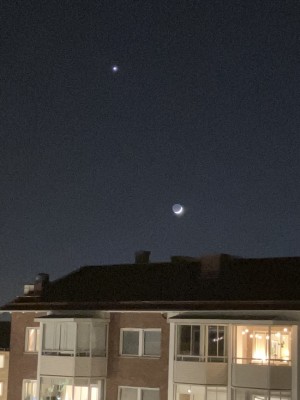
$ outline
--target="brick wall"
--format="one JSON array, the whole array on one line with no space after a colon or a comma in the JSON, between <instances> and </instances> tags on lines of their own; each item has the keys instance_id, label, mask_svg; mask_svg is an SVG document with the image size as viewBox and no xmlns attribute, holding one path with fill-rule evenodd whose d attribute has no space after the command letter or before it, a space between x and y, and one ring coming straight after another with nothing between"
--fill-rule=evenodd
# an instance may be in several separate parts
<instances>
[{"instance_id":1,"label":"brick wall","mask_svg":"<svg viewBox=\"0 0 300 400\"><path fill-rule=\"evenodd\" d=\"M168 376L169 332L169 326L164 316L159 313L112 313L109 328L108 365L108 370L106 386L106 400L117 400L118 396L118 386L148 387L160 389L160 400L167 400ZM158 358L133 357L120 356L120 328L161 328L161 356Z\"/></svg>"}]
</instances>

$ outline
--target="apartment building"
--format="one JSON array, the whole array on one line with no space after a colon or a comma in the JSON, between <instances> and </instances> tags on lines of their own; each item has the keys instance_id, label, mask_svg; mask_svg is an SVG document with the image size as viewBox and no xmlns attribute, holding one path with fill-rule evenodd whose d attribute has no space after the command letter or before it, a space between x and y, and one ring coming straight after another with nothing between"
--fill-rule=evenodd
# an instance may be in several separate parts
<instances>
[{"instance_id":1,"label":"apartment building","mask_svg":"<svg viewBox=\"0 0 300 400\"><path fill-rule=\"evenodd\" d=\"M138 252L135 264L83 267L51 283L47 274L39 274L34 284L25 286L24 294L2 307L2 312L11 312L12 324L8 396L9 400L266 400L296 400L300 398L300 343L299 334L300 312L300 258L246 259L222 254L198 258L184 257L172 257L170 262L149 263L149 252Z\"/></svg>"},{"instance_id":2,"label":"apartment building","mask_svg":"<svg viewBox=\"0 0 300 400\"><path fill-rule=\"evenodd\" d=\"M10 352L9 354L10 338L10 322L6 321L0 321L0 400L7 400L8 377L9 365L9 358Z\"/></svg>"}]
</instances>

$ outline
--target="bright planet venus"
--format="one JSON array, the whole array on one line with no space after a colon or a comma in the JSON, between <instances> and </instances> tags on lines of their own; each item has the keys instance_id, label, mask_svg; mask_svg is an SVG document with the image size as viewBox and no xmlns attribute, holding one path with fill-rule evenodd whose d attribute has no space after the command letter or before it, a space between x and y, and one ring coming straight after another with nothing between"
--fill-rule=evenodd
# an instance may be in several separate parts
<instances>
[{"instance_id":1,"label":"bright planet venus","mask_svg":"<svg viewBox=\"0 0 300 400\"><path fill-rule=\"evenodd\" d=\"M182 215L184 210L183 206L180 204L175 204L172 206L172 210L175 215Z\"/></svg>"}]
</instances>

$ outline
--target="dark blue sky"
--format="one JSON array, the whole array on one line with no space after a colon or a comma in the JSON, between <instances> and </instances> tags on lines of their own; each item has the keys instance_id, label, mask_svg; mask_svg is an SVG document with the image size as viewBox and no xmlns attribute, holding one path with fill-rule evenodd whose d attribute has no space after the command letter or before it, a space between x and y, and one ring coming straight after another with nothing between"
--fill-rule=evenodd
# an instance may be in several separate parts
<instances>
[{"instance_id":1,"label":"dark blue sky","mask_svg":"<svg viewBox=\"0 0 300 400\"><path fill-rule=\"evenodd\" d=\"M300 52L300 4L296 1L140 0L89 0L77 1L3 0L0 4L0 96L0 233L1 303L21 293L23 284L31 282L38 272L47 272L54 279L82 265L132 262L135 250L150 249L152 261L168 260L170 255L183 254L193 256L222 252L248 257L299 256L300 216L300 100L299 68ZM186 214L179 219L172 214L172 204L180 202L186 207ZM112 73L111 66L119 65L119 73Z\"/></svg>"}]
</instances>

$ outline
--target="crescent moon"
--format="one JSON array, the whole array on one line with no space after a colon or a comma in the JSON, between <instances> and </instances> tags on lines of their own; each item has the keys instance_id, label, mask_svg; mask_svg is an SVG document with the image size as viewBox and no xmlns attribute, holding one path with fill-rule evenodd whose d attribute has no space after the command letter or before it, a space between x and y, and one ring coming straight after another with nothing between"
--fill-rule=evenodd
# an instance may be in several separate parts
<instances>
[{"instance_id":1,"label":"crescent moon","mask_svg":"<svg viewBox=\"0 0 300 400\"><path fill-rule=\"evenodd\" d=\"M183 213L184 209L182 205L180 204L174 204L172 208L172 209L174 213L174 214L179 215Z\"/></svg>"},{"instance_id":2,"label":"crescent moon","mask_svg":"<svg viewBox=\"0 0 300 400\"><path fill-rule=\"evenodd\" d=\"M181 205L180 208L178 210L174 211L176 215L177 214L181 214L183 210L183 208Z\"/></svg>"}]
</instances>

